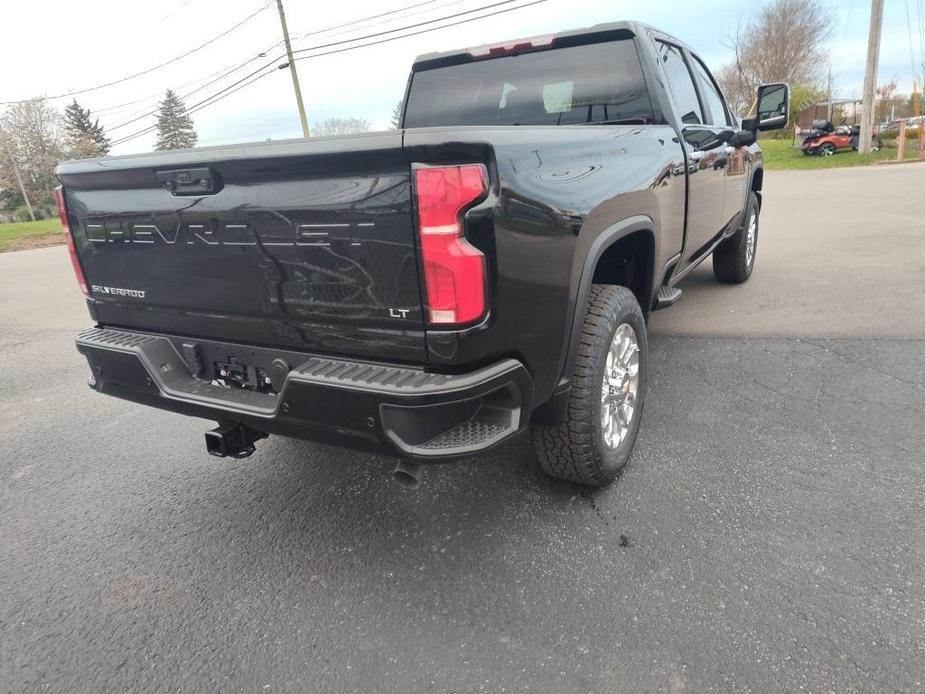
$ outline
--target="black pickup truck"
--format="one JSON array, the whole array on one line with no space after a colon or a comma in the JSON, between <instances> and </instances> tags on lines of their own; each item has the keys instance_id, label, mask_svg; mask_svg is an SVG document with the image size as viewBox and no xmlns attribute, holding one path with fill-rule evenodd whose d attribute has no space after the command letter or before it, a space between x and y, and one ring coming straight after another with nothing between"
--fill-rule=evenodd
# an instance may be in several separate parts
<instances>
[{"instance_id":1,"label":"black pickup truck","mask_svg":"<svg viewBox=\"0 0 925 694\"><path fill-rule=\"evenodd\" d=\"M784 127L788 119L788 86L779 83L758 88L757 115L741 122L732 114L704 62L683 43L644 24L616 23L499 45L422 56L412 65L400 130L361 135L218 147L68 162L58 166L60 214L68 233L70 256L95 326L79 334L76 347L88 359L93 390L218 423L205 437L210 454L244 457L269 433L363 449L400 458L397 475L414 484L421 463L470 457L530 427L539 463L551 475L590 485L607 485L627 461L636 438L647 389L647 315L680 297L675 284L710 254L718 281L744 283L753 270L764 172L755 131Z\"/></svg>"}]
</instances>

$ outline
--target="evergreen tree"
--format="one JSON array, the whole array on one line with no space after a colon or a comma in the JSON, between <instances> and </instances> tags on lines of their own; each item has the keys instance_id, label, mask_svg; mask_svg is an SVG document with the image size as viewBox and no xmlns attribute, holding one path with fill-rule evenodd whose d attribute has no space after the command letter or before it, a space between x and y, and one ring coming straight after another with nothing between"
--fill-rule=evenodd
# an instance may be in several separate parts
<instances>
[{"instance_id":1,"label":"evergreen tree","mask_svg":"<svg viewBox=\"0 0 925 694\"><path fill-rule=\"evenodd\" d=\"M177 94L173 90L167 89L164 100L160 104L157 125L157 137L155 150L163 150L189 148L195 146L198 138L194 128L193 122L189 115L185 114L185 106Z\"/></svg>"},{"instance_id":2,"label":"evergreen tree","mask_svg":"<svg viewBox=\"0 0 925 694\"><path fill-rule=\"evenodd\" d=\"M91 120L90 110L82 108L75 99L70 105L65 108L64 117L64 125L68 155L75 158L85 158L103 156L109 153L110 147L110 142L98 120Z\"/></svg>"}]
</instances>

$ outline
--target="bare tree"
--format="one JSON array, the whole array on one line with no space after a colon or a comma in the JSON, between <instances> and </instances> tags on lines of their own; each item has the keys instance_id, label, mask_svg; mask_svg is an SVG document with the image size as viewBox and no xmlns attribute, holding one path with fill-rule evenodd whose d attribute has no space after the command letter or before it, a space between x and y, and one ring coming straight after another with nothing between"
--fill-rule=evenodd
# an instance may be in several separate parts
<instances>
[{"instance_id":1,"label":"bare tree","mask_svg":"<svg viewBox=\"0 0 925 694\"><path fill-rule=\"evenodd\" d=\"M403 99L400 99L396 104L393 109L390 119L390 125L392 129L396 129L400 128L403 105Z\"/></svg>"},{"instance_id":2,"label":"bare tree","mask_svg":"<svg viewBox=\"0 0 925 694\"><path fill-rule=\"evenodd\" d=\"M835 26L830 20L830 10L818 0L772 0L759 9L751 20L737 28L735 35L729 38L726 45L734 51L734 61L720 69L717 78L734 111L744 115L753 103L756 85L767 82L784 81L794 87L800 85L818 89L823 87L823 74L828 55L825 45Z\"/></svg>"},{"instance_id":3,"label":"bare tree","mask_svg":"<svg viewBox=\"0 0 925 694\"><path fill-rule=\"evenodd\" d=\"M347 134L353 134L367 132L371 130L371 124L367 119L349 117L345 118L337 118L335 117L313 124L311 130L313 136L325 136Z\"/></svg>"},{"instance_id":4,"label":"bare tree","mask_svg":"<svg viewBox=\"0 0 925 694\"><path fill-rule=\"evenodd\" d=\"M15 162L30 201L37 208L50 208L53 204L53 191L57 183L54 174L54 168L63 155L61 119L59 113L47 105L43 99L34 99L10 105L0 117L0 133L3 155L0 159L0 195L11 208L23 204L11 162Z\"/></svg>"},{"instance_id":5,"label":"bare tree","mask_svg":"<svg viewBox=\"0 0 925 694\"><path fill-rule=\"evenodd\" d=\"M891 109L907 99L904 97L897 97L898 84L895 79L891 81L877 86L875 90L875 101L876 105L875 109L877 120L881 122L889 117Z\"/></svg>"}]
</instances>

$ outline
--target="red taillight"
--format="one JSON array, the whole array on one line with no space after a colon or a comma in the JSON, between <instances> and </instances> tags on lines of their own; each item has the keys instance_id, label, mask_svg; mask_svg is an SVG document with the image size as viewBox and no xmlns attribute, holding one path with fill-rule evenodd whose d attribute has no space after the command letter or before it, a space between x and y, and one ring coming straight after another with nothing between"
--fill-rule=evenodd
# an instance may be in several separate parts
<instances>
[{"instance_id":1,"label":"red taillight","mask_svg":"<svg viewBox=\"0 0 925 694\"><path fill-rule=\"evenodd\" d=\"M65 233L66 241L71 264L81 291L85 295L89 297L90 293L83 271L78 258L75 243L69 225L65 205L62 186L57 186L54 191L60 221Z\"/></svg>"},{"instance_id":2,"label":"red taillight","mask_svg":"<svg viewBox=\"0 0 925 694\"><path fill-rule=\"evenodd\" d=\"M487 45L471 48L467 51L470 57L478 59L494 57L550 48L555 44L555 35L544 35L525 39L520 39L501 44Z\"/></svg>"},{"instance_id":3,"label":"red taillight","mask_svg":"<svg viewBox=\"0 0 925 694\"><path fill-rule=\"evenodd\" d=\"M421 167L414 170L421 248L423 261L428 323L449 326L469 323L481 317L486 310L485 291L486 264L484 255L467 241L463 233L462 212L488 191L487 170L480 164L439 167Z\"/></svg>"}]
</instances>

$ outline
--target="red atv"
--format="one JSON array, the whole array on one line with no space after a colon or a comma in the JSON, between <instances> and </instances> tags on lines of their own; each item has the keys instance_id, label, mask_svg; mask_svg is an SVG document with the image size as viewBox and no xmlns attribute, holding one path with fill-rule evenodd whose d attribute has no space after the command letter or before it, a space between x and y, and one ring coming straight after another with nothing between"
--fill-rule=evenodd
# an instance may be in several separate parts
<instances>
[{"instance_id":1,"label":"red atv","mask_svg":"<svg viewBox=\"0 0 925 694\"><path fill-rule=\"evenodd\" d=\"M840 126L836 127L828 120L814 120L810 131L803 141L801 148L805 155L817 154L823 156L831 156L839 150L849 149L857 151L860 134L860 125L847 125L843 122ZM875 132L872 142L872 151L877 151L882 148L882 142L879 136Z\"/></svg>"}]
</instances>

